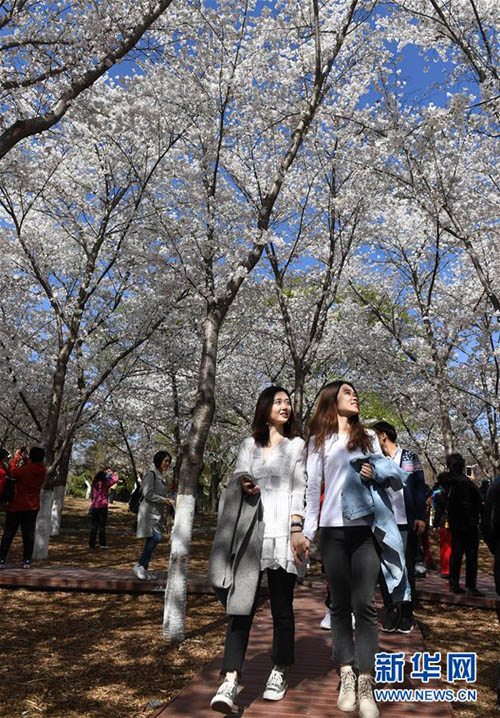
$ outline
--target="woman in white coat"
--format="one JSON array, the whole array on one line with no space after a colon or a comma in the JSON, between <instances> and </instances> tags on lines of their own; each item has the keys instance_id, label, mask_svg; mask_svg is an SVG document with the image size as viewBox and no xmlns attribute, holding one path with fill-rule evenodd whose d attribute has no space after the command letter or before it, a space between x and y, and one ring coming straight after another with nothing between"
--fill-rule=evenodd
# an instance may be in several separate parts
<instances>
[{"instance_id":1,"label":"woman in white coat","mask_svg":"<svg viewBox=\"0 0 500 718\"><path fill-rule=\"evenodd\" d=\"M260 497L262 508L262 550L255 558L255 594L249 597L248 609L236 611L237 615L230 614L221 673L225 678L211 702L211 709L227 714L233 710L252 623L257 605L260 579L266 569L273 623L272 667L263 695L264 699L275 701L282 699L287 691L287 671L294 661L294 642L295 628L293 608L293 593L298 571L305 558L306 540L302 534L305 486L305 461L303 440L295 435L295 424L289 393L280 387L270 386L259 395L252 425L252 436L244 439L240 447L234 475L229 483L237 481L240 487L240 500L245 502L245 497Z\"/></svg>"},{"instance_id":2,"label":"woman in white coat","mask_svg":"<svg viewBox=\"0 0 500 718\"><path fill-rule=\"evenodd\" d=\"M356 708L356 681L358 685L359 718L378 718L379 714L373 695L373 672L376 653L378 649L378 629L374 595L380 568L380 560L371 528L370 517L365 516L351 520L344 518L342 507L342 496L352 468L350 462L357 458L362 459L369 454L382 454L377 438L373 431L364 428L359 420L359 399L354 386L348 382L337 380L326 385L321 391L310 423L307 464L308 481L306 498L307 502L304 531L307 540L313 540L319 523L319 547L329 584L331 597L331 624L336 661L339 667L341 683L337 705L340 710L352 713ZM362 463L360 477L369 482L373 473L370 462ZM319 518L321 486L324 482L324 500ZM352 625L351 612L355 614L355 629Z\"/></svg>"}]
</instances>

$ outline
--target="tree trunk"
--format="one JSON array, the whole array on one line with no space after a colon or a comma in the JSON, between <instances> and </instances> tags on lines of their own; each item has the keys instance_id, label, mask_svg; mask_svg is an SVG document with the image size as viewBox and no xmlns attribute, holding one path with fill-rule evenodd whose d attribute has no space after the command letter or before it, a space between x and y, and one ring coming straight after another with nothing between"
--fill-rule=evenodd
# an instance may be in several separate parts
<instances>
[{"instance_id":1,"label":"tree trunk","mask_svg":"<svg viewBox=\"0 0 500 718\"><path fill-rule=\"evenodd\" d=\"M185 636L185 614L187 591L187 576L196 498L191 494L178 494L175 519L171 537L171 549L165 598L163 629L164 636L175 641L182 641Z\"/></svg>"},{"instance_id":2,"label":"tree trunk","mask_svg":"<svg viewBox=\"0 0 500 718\"><path fill-rule=\"evenodd\" d=\"M303 428L304 415L304 392L305 376L302 363L296 363L294 369L295 370L293 398L294 406L294 414L296 422L298 434L303 437L304 426Z\"/></svg>"},{"instance_id":3,"label":"tree trunk","mask_svg":"<svg viewBox=\"0 0 500 718\"><path fill-rule=\"evenodd\" d=\"M63 346L60 350L57 359L56 367L53 379L49 408L45 427L43 440L46 454L46 463L48 467L47 486L50 487L56 483L55 478L55 473L52 466L55 458L60 416L64 392L65 383L70 356L74 346L74 341L72 337Z\"/></svg>"},{"instance_id":4,"label":"tree trunk","mask_svg":"<svg viewBox=\"0 0 500 718\"><path fill-rule=\"evenodd\" d=\"M211 466L211 479L210 486L209 507L209 511L213 513L217 513L218 507L218 488L220 483L222 479L220 471L220 466L219 462L213 462Z\"/></svg>"},{"instance_id":5,"label":"tree trunk","mask_svg":"<svg viewBox=\"0 0 500 718\"><path fill-rule=\"evenodd\" d=\"M203 466L204 451L215 410L215 384L218 338L223 317L217 308L209 308L204 324L204 334L198 384L197 400L192 416L192 423L183 450L183 459L180 473L176 512L172 535L170 556L164 608L163 633L165 637L174 641L182 641L185 636L185 611L187 591L188 562L190 550L199 476Z\"/></svg>"},{"instance_id":6,"label":"tree trunk","mask_svg":"<svg viewBox=\"0 0 500 718\"><path fill-rule=\"evenodd\" d=\"M40 497L40 508L37 519L33 557L35 559L44 559L48 557L48 547L52 524L51 520L53 499L53 489L42 489Z\"/></svg>"},{"instance_id":7,"label":"tree trunk","mask_svg":"<svg viewBox=\"0 0 500 718\"><path fill-rule=\"evenodd\" d=\"M51 531L50 536L59 535L60 527L64 505L64 501L69 470L69 466L72 452L72 443L69 443L63 453L59 464L57 482L54 486L54 491L52 508L51 513Z\"/></svg>"},{"instance_id":8,"label":"tree trunk","mask_svg":"<svg viewBox=\"0 0 500 718\"><path fill-rule=\"evenodd\" d=\"M66 486L58 484L53 490L53 500L51 512L51 527L50 536L55 536L59 535L63 509L64 507L64 501ZM47 555L48 553L48 546L47 548Z\"/></svg>"},{"instance_id":9,"label":"tree trunk","mask_svg":"<svg viewBox=\"0 0 500 718\"><path fill-rule=\"evenodd\" d=\"M171 383L173 400L174 422L175 455L175 462L173 468L173 474L174 486L178 487L179 483L183 456L182 455L182 444L180 426L180 405L179 401L177 380L175 372L171 376Z\"/></svg>"},{"instance_id":10,"label":"tree trunk","mask_svg":"<svg viewBox=\"0 0 500 718\"><path fill-rule=\"evenodd\" d=\"M438 399L439 409L439 415L444 448L446 457L447 456L455 452L455 446L451 422L450 415L450 408L446 397L446 393L441 368L437 366L436 368L435 385Z\"/></svg>"}]
</instances>

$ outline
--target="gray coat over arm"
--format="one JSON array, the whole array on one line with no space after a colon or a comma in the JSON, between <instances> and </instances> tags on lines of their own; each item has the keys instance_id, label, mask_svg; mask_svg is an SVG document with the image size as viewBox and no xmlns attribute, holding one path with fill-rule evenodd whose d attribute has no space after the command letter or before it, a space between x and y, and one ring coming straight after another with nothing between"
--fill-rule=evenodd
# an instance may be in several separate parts
<instances>
[{"instance_id":1,"label":"gray coat over arm","mask_svg":"<svg viewBox=\"0 0 500 718\"><path fill-rule=\"evenodd\" d=\"M255 481L253 477L245 472L237 472L230 480L221 497L216 534L211 552L208 575L217 597L224 604L229 615L250 615L253 604L259 578L264 530L262 502L259 495L250 496L242 491L241 480L244 475Z\"/></svg>"}]
</instances>

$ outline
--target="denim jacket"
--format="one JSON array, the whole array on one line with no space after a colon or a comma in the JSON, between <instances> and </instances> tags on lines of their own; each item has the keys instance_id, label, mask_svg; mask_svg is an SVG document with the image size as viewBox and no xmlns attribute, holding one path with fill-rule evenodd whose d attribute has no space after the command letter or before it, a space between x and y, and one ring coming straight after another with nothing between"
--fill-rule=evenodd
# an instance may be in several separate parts
<instances>
[{"instance_id":1,"label":"denim jacket","mask_svg":"<svg viewBox=\"0 0 500 718\"><path fill-rule=\"evenodd\" d=\"M368 454L364 457L368 460L373 470L372 478L368 481L361 478L359 472L364 459L357 458L350 461L352 470L345 482L342 494L342 511L344 518L350 520L366 516L371 517L371 528L381 552L381 566L388 589L392 596L394 602L410 600L410 589L406 570L404 545L392 509L391 502L384 489L389 486L394 490L402 489L410 475L391 460L378 454Z\"/></svg>"}]
</instances>

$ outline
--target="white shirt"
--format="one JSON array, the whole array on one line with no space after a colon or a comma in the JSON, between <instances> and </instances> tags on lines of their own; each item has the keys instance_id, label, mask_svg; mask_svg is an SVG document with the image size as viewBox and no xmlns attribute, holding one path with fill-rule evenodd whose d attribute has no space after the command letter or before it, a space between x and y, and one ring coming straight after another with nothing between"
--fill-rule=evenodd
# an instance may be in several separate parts
<instances>
[{"instance_id":1,"label":"white shirt","mask_svg":"<svg viewBox=\"0 0 500 718\"><path fill-rule=\"evenodd\" d=\"M254 438L250 437L241 443L234 472L248 472L253 476L260 489L260 494L263 508L264 536L261 561L261 569L283 567L287 572L298 574L290 544L290 527L292 515L304 516L305 473L305 443L299 436L293 439L283 438L267 457L263 457L263 448L255 444Z\"/></svg>"},{"instance_id":2,"label":"white shirt","mask_svg":"<svg viewBox=\"0 0 500 718\"><path fill-rule=\"evenodd\" d=\"M395 518L398 525L403 525L408 523L404 498L404 491L400 489L396 491L389 487L385 491L390 498ZM398 446L393 456L389 458L399 466L401 465L402 449Z\"/></svg>"},{"instance_id":3,"label":"white shirt","mask_svg":"<svg viewBox=\"0 0 500 718\"><path fill-rule=\"evenodd\" d=\"M324 453L314 450L314 437L310 438L306 467L307 473L306 514L304 528L304 534L308 539L313 540L319 522L319 527L351 526L370 525L370 521L367 517L351 520L343 519L341 496L345 480L351 468L350 461L354 458L360 458L365 454L359 449L350 452L347 447L349 437L345 434L339 435L333 434L325 440ZM382 454L378 440L373 431L367 430L372 443L372 453ZM320 506L321 486L323 474L323 464L325 483L323 504L321 508L321 516L319 517Z\"/></svg>"}]
</instances>

